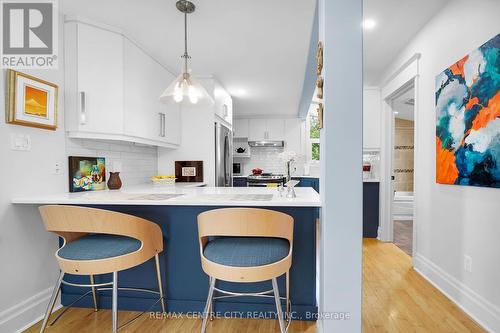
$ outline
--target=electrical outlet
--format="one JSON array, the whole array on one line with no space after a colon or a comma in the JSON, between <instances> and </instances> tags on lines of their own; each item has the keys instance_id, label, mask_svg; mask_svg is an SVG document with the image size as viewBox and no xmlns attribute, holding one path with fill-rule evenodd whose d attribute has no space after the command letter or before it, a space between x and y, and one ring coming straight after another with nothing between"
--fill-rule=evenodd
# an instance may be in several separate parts
<instances>
[{"instance_id":1,"label":"electrical outlet","mask_svg":"<svg viewBox=\"0 0 500 333\"><path fill-rule=\"evenodd\" d=\"M31 149L31 139L29 135L23 134L11 134L11 150L22 151L30 151Z\"/></svg>"},{"instance_id":2,"label":"electrical outlet","mask_svg":"<svg viewBox=\"0 0 500 333\"><path fill-rule=\"evenodd\" d=\"M53 166L53 174L55 175L59 175L63 172L62 171L61 163L57 162L55 162Z\"/></svg>"},{"instance_id":3,"label":"electrical outlet","mask_svg":"<svg viewBox=\"0 0 500 333\"><path fill-rule=\"evenodd\" d=\"M472 258L470 256L466 255L464 257L464 267L465 271L471 273L472 271Z\"/></svg>"}]
</instances>

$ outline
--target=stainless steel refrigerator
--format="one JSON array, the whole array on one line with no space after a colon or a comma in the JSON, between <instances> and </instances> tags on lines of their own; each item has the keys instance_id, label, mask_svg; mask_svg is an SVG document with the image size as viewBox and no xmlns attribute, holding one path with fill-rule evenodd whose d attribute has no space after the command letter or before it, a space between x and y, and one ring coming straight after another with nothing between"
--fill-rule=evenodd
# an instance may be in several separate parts
<instances>
[{"instance_id":1,"label":"stainless steel refrigerator","mask_svg":"<svg viewBox=\"0 0 500 333\"><path fill-rule=\"evenodd\" d=\"M232 187L232 174L233 152L233 138L232 131L225 126L219 123L215 123L215 185L219 187Z\"/></svg>"}]
</instances>

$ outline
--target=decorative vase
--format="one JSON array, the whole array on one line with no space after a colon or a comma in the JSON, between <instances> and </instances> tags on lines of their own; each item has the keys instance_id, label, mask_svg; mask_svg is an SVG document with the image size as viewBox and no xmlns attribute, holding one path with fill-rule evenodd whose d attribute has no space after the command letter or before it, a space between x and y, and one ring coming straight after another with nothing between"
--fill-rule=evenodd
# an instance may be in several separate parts
<instances>
[{"instance_id":1,"label":"decorative vase","mask_svg":"<svg viewBox=\"0 0 500 333\"><path fill-rule=\"evenodd\" d=\"M121 188L122 184L122 182L119 176L119 173L121 172L110 172L110 176L108 181L107 184L109 189L112 190L117 190Z\"/></svg>"}]
</instances>

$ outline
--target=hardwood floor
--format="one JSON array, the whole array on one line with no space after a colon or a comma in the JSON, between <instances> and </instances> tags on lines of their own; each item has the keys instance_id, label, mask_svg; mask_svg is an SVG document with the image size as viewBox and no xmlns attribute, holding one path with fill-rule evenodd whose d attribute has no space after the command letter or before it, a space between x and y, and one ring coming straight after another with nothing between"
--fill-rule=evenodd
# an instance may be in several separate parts
<instances>
[{"instance_id":1,"label":"hardwood floor","mask_svg":"<svg viewBox=\"0 0 500 333\"><path fill-rule=\"evenodd\" d=\"M413 221L404 221L394 220L394 224L393 228L394 234L394 244L410 256L412 256L413 236Z\"/></svg>"},{"instance_id":2,"label":"hardwood floor","mask_svg":"<svg viewBox=\"0 0 500 333\"><path fill-rule=\"evenodd\" d=\"M363 246L363 333L380 332L430 332L435 333L486 332L473 321L462 311L412 269L410 257L392 243L381 243L374 239L365 239ZM75 308L68 311L54 326L47 329L46 333L61 333L65 332L92 333L108 332L111 328L111 317L109 309L95 312L91 309L81 309ZM166 332L183 333L200 332L201 320L181 318L155 319L145 315L119 332ZM217 319L210 323L207 332L228 333L232 332L245 333L261 333L280 332L276 320L230 319ZM304 322L294 321L288 333L316 333L316 325L312 322ZM119 315L119 322L123 323L132 318L136 313L121 311ZM31 333L38 332L40 322L25 332Z\"/></svg>"},{"instance_id":3,"label":"hardwood floor","mask_svg":"<svg viewBox=\"0 0 500 333\"><path fill-rule=\"evenodd\" d=\"M365 239L363 247L363 332L367 333L376 332L428 332L436 333L486 332L460 309L415 271L412 269L410 257L392 243L383 243L373 239Z\"/></svg>"}]
</instances>

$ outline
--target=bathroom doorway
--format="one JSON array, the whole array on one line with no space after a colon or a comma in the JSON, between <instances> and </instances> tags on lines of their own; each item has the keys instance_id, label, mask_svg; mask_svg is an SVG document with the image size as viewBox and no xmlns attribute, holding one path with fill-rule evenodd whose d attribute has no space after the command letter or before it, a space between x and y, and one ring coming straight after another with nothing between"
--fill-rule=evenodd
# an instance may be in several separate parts
<instances>
[{"instance_id":1,"label":"bathroom doorway","mask_svg":"<svg viewBox=\"0 0 500 333\"><path fill-rule=\"evenodd\" d=\"M414 146L415 128L414 124L415 118L415 89L413 84L396 95L392 100L393 119L392 172L393 187L392 206L393 234L393 243L410 256L412 256L413 246L414 179Z\"/></svg>"}]
</instances>

